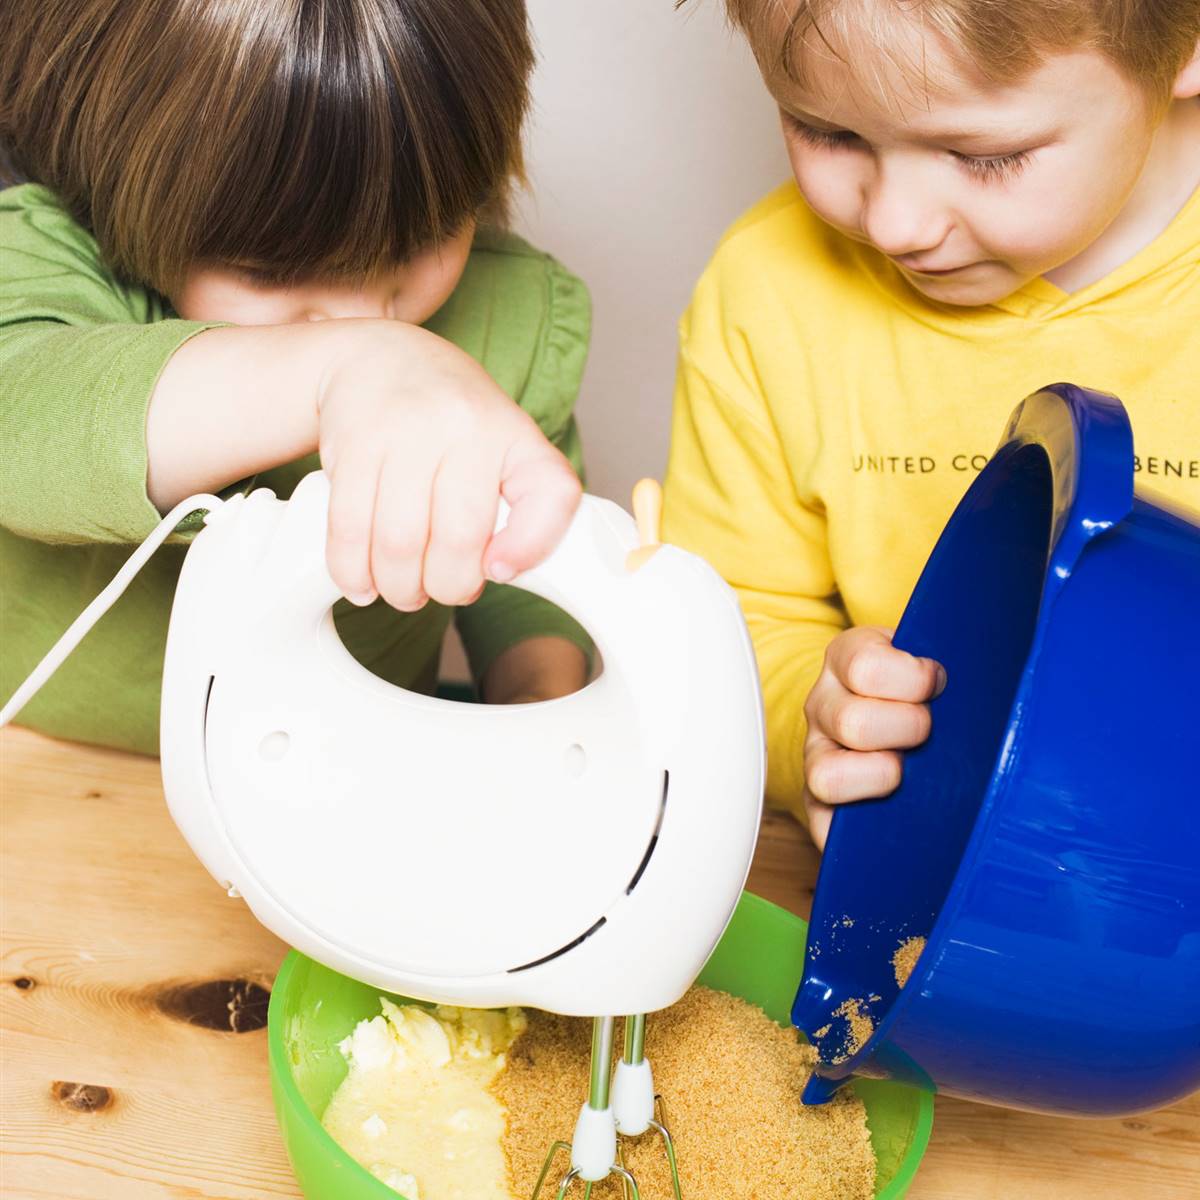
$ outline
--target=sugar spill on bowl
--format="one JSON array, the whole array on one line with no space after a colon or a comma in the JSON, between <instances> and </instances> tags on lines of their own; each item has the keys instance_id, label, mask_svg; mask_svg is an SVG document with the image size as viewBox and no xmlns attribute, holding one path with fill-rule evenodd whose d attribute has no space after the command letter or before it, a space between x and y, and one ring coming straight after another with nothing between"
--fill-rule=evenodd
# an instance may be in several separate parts
<instances>
[{"instance_id":1,"label":"sugar spill on bowl","mask_svg":"<svg viewBox=\"0 0 1200 1200\"><path fill-rule=\"evenodd\" d=\"M837 1063L845 1061L862 1049L873 1035L875 1026L874 1020L867 1010L867 1001L860 998L848 998L835 1009L832 1016L845 1018L846 1026L846 1036L841 1048L831 1061Z\"/></svg>"},{"instance_id":2,"label":"sugar spill on bowl","mask_svg":"<svg viewBox=\"0 0 1200 1200\"><path fill-rule=\"evenodd\" d=\"M892 962L897 986L903 989L910 978L920 956L926 945L925 937L914 936L903 940L892 955Z\"/></svg>"},{"instance_id":3,"label":"sugar spill on bowl","mask_svg":"<svg viewBox=\"0 0 1200 1200\"><path fill-rule=\"evenodd\" d=\"M848 1091L826 1106L805 1109L799 1102L800 1090L816 1062L816 1052L747 1001L698 986L673 1007L653 1016L647 1026L647 1051L678 1149L683 1194L693 1199L751 1200L799 1195L807 1200L865 1200L874 1194L875 1165L863 1104ZM569 1138L580 1095L586 1094L590 1022L531 1011L528 1028L512 1047L507 1065L492 1087L510 1115L504 1141L513 1196L528 1197L541 1168L546 1146L557 1138ZM637 1178L643 1200L669 1200L671 1193L666 1161L657 1138L648 1136L624 1146L625 1163ZM591 1200L621 1200L621 1184L613 1177L593 1187Z\"/></svg>"}]
</instances>

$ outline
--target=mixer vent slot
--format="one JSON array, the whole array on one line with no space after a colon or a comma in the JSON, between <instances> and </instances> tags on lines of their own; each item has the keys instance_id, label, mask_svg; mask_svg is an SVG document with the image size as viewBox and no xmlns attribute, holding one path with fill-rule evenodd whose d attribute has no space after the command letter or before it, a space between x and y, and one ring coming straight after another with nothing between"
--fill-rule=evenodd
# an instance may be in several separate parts
<instances>
[{"instance_id":1,"label":"mixer vent slot","mask_svg":"<svg viewBox=\"0 0 1200 1200\"><path fill-rule=\"evenodd\" d=\"M644 855L626 890L627 895L633 891L643 875L655 850L661 832L669 788L669 771L664 770L661 796L658 815L655 827ZM557 958L574 949L602 927L607 921L607 917L602 917L582 934L556 951L518 967L510 968L508 973L514 974L540 966Z\"/></svg>"},{"instance_id":2,"label":"mixer vent slot","mask_svg":"<svg viewBox=\"0 0 1200 1200\"><path fill-rule=\"evenodd\" d=\"M663 770L663 783L658 816L655 827L642 860L626 889L626 895L631 894L643 875L655 850L660 834L664 817L669 787L669 770Z\"/></svg>"},{"instance_id":3,"label":"mixer vent slot","mask_svg":"<svg viewBox=\"0 0 1200 1200\"><path fill-rule=\"evenodd\" d=\"M203 757L206 792L211 796L212 790L207 739L207 729L212 690L215 683L215 676L210 676L208 682L205 695L201 731L201 745Z\"/></svg>"},{"instance_id":4,"label":"mixer vent slot","mask_svg":"<svg viewBox=\"0 0 1200 1200\"><path fill-rule=\"evenodd\" d=\"M520 966L509 969L508 973L518 973L544 964L574 949L603 926L607 922L607 917L602 917L582 934L569 943L549 954Z\"/></svg>"}]
</instances>

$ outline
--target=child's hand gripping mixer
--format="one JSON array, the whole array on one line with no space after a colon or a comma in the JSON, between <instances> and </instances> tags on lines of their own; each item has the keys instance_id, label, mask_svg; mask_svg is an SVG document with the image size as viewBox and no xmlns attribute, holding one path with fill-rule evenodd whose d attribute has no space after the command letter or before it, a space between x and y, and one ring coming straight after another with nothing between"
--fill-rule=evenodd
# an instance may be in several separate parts
<instances>
[{"instance_id":1,"label":"child's hand gripping mixer","mask_svg":"<svg viewBox=\"0 0 1200 1200\"><path fill-rule=\"evenodd\" d=\"M617 1160L616 1136L659 1128L650 1073L641 1051L645 1016L627 1017L624 1055L608 1093L615 1014L642 1014L674 1004L696 977L724 929L745 882L758 826L765 769L761 704L752 648L734 594L703 561L674 547L640 548L635 524L617 505L588 496L555 554L516 582L567 609L589 630L602 656L603 673L581 692L549 703L513 706L468 705L406 692L377 678L351 657L338 638L329 608L340 595L324 565L328 482L316 472L284 503L261 491L213 510L185 560L173 608L164 669L161 738L163 783L173 817L208 870L270 929L311 957L361 980L428 1001L477 1006L527 1005L574 1015L606 1014L595 1022L591 1095L583 1107L560 1197L575 1178L591 1182L617 1170L636 1196L636 1185Z\"/></svg>"}]
</instances>

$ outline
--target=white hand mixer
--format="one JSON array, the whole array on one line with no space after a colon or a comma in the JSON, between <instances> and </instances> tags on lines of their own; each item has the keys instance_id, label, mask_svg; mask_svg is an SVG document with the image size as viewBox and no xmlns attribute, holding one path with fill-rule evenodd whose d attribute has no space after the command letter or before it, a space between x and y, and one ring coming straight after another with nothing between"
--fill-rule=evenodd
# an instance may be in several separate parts
<instances>
[{"instance_id":1,"label":"white hand mixer","mask_svg":"<svg viewBox=\"0 0 1200 1200\"><path fill-rule=\"evenodd\" d=\"M596 640L604 671L579 693L546 703L506 706L464 704L410 693L381 680L355 661L338 638L330 610L340 594L324 566L328 482L319 471L304 479L286 503L264 490L223 502L200 496L181 504L64 637L0 716L9 719L119 595L147 556L187 511L207 509L206 525L185 557L172 612L163 676L161 750L165 794L173 817L208 871L276 934L320 962L379 987L425 1001L476 1006L522 1005L594 1018L591 1084L571 1141L551 1148L536 1197L558 1151L571 1150L557 1193L618 1173L636 1200L638 1186L617 1155L617 1135L661 1134L679 1196L674 1146L656 1110L651 1071L643 1053L645 1014L673 1004L696 978L733 912L748 871L759 822L765 765L762 706L753 651L735 596L707 563L673 546L657 546L655 491L642 507L643 540L625 511L588 495L555 553L514 582L571 612ZM610 1084L614 1014L627 1014L624 1051Z\"/></svg>"}]
</instances>

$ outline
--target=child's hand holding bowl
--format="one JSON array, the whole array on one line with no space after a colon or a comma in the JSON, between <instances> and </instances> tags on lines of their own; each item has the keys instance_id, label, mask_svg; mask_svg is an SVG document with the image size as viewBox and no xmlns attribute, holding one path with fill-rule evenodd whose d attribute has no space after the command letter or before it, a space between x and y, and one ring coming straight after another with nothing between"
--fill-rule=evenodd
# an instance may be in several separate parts
<instances>
[{"instance_id":1,"label":"child's hand holding bowl","mask_svg":"<svg viewBox=\"0 0 1200 1200\"><path fill-rule=\"evenodd\" d=\"M823 849L837 804L885 796L898 787L902 777L901 751L923 744L932 728L928 702L941 693L947 680L943 667L931 659L915 657L892 646L892 631L875 626L854 627L836 636L827 647L823 669L804 706L808 729L805 745L805 803L813 839Z\"/></svg>"}]
</instances>

